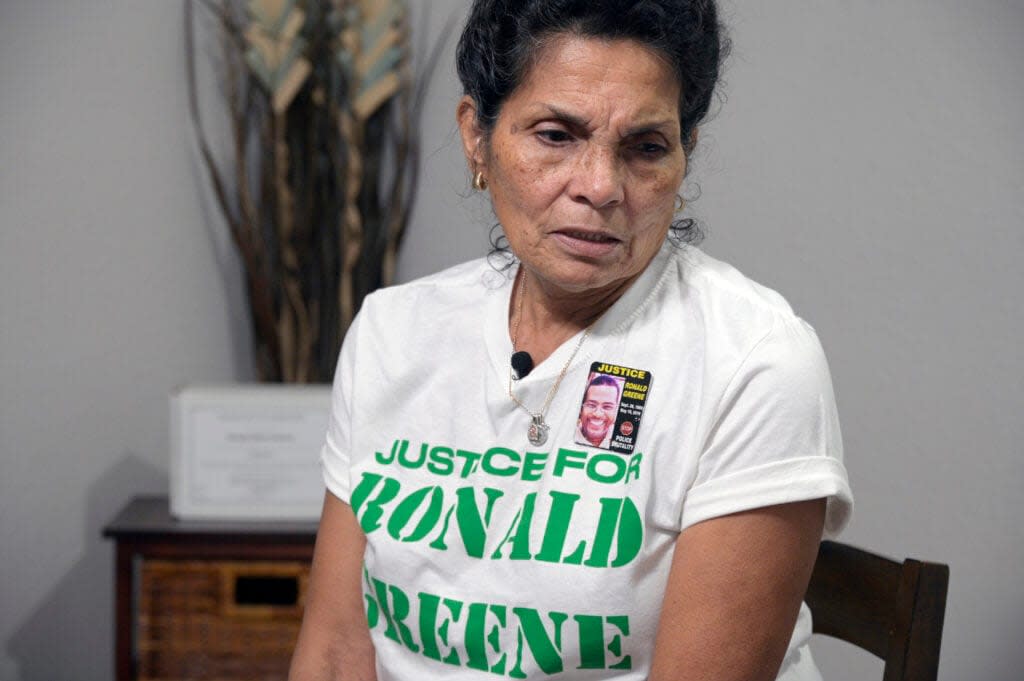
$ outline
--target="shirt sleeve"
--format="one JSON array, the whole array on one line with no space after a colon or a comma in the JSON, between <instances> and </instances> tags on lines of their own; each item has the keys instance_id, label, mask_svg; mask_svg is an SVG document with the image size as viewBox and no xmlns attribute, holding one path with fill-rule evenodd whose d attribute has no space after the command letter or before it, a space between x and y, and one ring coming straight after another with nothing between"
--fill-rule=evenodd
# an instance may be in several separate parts
<instances>
[{"instance_id":1,"label":"shirt sleeve","mask_svg":"<svg viewBox=\"0 0 1024 681\"><path fill-rule=\"evenodd\" d=\"M831 379L823 350L812 328L800 319L776 319L771 329L749 352L725 388L700 458L696 478L684 499L680 524L683 528L714 517L777 504L827 497L825 536L837 535L847 523L852 510L853 501L843 460L842 442Z\"/></svg>"},{"instance_id":2,"label":"shirt sleeve","mask_svg":"<svg viewBox=\"0 0 1024 681\"><path fill-rule=\"evenodd\" d=\"M342 501L348 503L351 491L351 485L349 471L351 461L352 409L354 402L354 391L357 347L359 343L359 327L360 313L355 318L349 328L342 346L333 382L331 408L325 441L320 453L320 461L325 485L329 491Z\"/></svg>"}]
</instances>

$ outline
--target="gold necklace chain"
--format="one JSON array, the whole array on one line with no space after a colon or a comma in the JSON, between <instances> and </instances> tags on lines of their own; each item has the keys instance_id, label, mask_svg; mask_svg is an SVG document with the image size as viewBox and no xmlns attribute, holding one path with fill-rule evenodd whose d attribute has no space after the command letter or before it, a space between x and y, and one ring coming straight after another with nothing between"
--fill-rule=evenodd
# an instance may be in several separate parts
<instances>
[{"instance_id":1,"label":"gold necklace chain","mask_svg":"<svg viewBox=\"0 0 1024 681\"><path fill-rule=\"evenodd\" d=\"M509 398L520 408L531 416L531 423L527 433L529 441L536 446L543 445L547 440L549 427L543 419L553 399L571 364L591 330L592 324L585 328L574 350L562 368L555 382L549 390L540 412L534 412L515 396L512 389L513 383L513 370L510 366L508 389ZM522 277L515 319L513 325L511 338L514 352L516 348L519 324L522 317L522 308L526 290L526 274L524 270Z\"/></svg>"}]
</instances>

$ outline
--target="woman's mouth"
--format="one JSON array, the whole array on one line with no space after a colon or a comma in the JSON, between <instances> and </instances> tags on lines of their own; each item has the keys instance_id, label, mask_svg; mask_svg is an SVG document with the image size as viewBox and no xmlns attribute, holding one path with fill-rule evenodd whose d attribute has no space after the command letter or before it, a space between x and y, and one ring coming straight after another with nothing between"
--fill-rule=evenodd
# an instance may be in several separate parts
<instances>
[{"instance_id":1,"label":"woman's mouth","mask_svg":"<svg viewBox=\"0 0 1024 681\"><path fill-rule=\"evenodd\" d=\"M621 243L620 239L606 232L593 230L571 229L562 229L552 234L559 244L572 253L586 257L601 257L609 254Z\"/></svg>"},{"instance_id":2,"label":"woman's mouth","mask_svg":"<svg viewBox=\"0 0 1024 681\"><path fill-rule=\"evenodd\" d=\"M603 233L595 232L590 232L571 230L559 232L573 238L587 240L585 241L599 242L618 241L615 238Z\"/></svg>"}]
</instances>

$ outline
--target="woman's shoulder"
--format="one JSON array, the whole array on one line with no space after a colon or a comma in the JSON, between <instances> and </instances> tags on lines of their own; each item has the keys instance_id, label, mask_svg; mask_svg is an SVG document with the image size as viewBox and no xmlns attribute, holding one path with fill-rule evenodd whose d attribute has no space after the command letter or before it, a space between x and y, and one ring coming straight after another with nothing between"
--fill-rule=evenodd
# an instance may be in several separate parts
<instances>
[{"instance_id":1,"label":"woman's shoulder","mask_svg":"<svg viewBox=\"0 0 1024 681\"><path fill-rule=\"evenodd\" d=\"M680 263L679 273L685 285L697 293L700 298L710 304L749 306L753 310L760 310L767 314L788 317L796 317L794 310L784 296L777 291L748 277L736 267L712 256L700 249L692 246L687 246L681 250L678 256Z\"/></svg>"},{"instance_id":2,"label":"woman's shoulder","mask_svg":"<svg viewBox=\"0 0 1024 681\"><path fill-rule=\"evenodd\" d=\"M360 312L361 324L368 329L386 329L389 335L430 327L435 328L474 323L474 312L482 311L492 296L500 295L511 280L510 274L495 269L485 257L452 266L432 274L378 289L365 298Z\"/></svg>"},{"instance_id":3,"label":"woman's shoulder","mask_svg":"<svg viewBox=\"0 0 1024 681\"><path fill-rule=\"evenodd\" d=\"M748 277L736 267L711 256L695 246L686 246L676 251L669 290L676 289L670 295L683 305L683 326L698 325L704 338L703 348L727 365L729 358L740 361L759 345L780 343L796 355L818 354L820 350L815 330L805 319L797 314L784 296L777 291Z\"/></svg>"},{"instance_id":4,"label":"woman's shoulder","mask_svg":"<svg viewBox=\"0 0 1024 681\"><path fill-rule=\"evenodd\" d=\"M437 272L378 289L367 296L367 300L371 300L378 306L421 305L428 302L432 307L456 304L462 300L478 300L483 296L508 284L511 280L510 275L495 268L487 258L478 258L451 266Z\"/></svg>"}]
</instances>

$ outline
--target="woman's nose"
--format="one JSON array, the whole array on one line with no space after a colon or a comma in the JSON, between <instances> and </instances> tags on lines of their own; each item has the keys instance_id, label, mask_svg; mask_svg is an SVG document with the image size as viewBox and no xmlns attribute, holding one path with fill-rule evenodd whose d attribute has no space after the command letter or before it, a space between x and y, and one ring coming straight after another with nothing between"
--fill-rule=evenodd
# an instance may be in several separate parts
<instances>
[{"instance_id":1,"label":"woman's nose","mask_svg":"<svg viewBox=\"0 0 1024 681\"><path fill-rule=\"evenodd\" d=\"M624 200L624 190L620 160L617 153L603 145L589 143L586 148L575 171L571 189L573 199L587 203L596 209L617 205Z\"/></svg>"}]
</instances>

